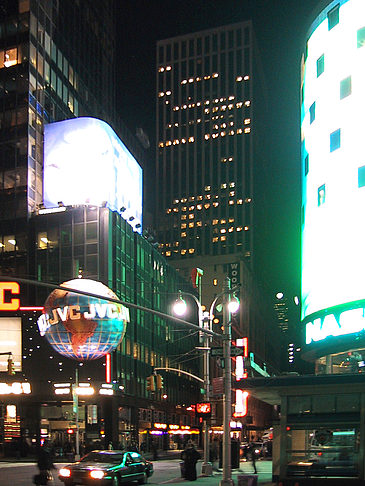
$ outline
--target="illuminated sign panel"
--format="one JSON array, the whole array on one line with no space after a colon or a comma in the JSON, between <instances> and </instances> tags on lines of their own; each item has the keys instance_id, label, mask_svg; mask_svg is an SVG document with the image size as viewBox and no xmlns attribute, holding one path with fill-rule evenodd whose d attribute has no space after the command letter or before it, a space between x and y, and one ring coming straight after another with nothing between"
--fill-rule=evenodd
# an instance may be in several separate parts
<instances>
[{"instance_id":1,"label":"illuminated sign panel","mask_svg":"<svg viewBox=\"0 0 365 486\"><path fill-rule=\"evenodd\" d=\"M22 344L21 321L21 317L0 317L0 353L6 353L11 352L15 371L22 371ZM0 355L0 372L6 372L8 368L8 355Z\"/></svg>"},{"instance_id":2,"label":"illuminated sign panel","mask_svg":"<svg viewBox=\"0 0 365 486\"><path fill-rule=\"evenodd\" d=\"M19 309L20 305L20 300L16 298L12 298L8 299L6 297L6 293L8 292L13 295L13 294L18 295L20 292L20 285L16 282L0 282L0 311L14 311Z\"/></svg>"},{"instance_id":3,"label":"illuminated sign panel","mask_svg":"<svg viewBox=\"0 0 365 486\"><path fill-rule=\"evenodd\" d=\"M141 233L142 215L142 169L112 128L106 123L97 119L84 117L49 124L45 126L44 147L44 204L46 208L58 207L58 203L62 202L64 206L81 205L92 205L101 206L106 205L111 209L119 212L137 231Z\"/></svg>"},{"instance_id":4,"label":"illuminated sign panel","mask_svg":"<svg viewBox=\"0 0 365 486\"><path fill-rule=\"evenodd\" d=\"M307 343L324 339L328 336L352 333L363 326L359 308L351 310L351 302L360 301L365 298L364 284L365 266L364 252L365 228L363 217L365 206L365 185L362 181L361 169L364 165L364 138L362 126L363 109L365 97L365 42L358 42L365 23L365 2L361 0L336 0L328 5L315 20L311 28L302 65L302 111L301 118L303 203L302 222L302 320L307 326ZM340 315L326 315L326 309L344 306L343 311L348 303L348 309ZM331 25L331 11L339 6L339 22Z\"/></svg>"}]
</instances>

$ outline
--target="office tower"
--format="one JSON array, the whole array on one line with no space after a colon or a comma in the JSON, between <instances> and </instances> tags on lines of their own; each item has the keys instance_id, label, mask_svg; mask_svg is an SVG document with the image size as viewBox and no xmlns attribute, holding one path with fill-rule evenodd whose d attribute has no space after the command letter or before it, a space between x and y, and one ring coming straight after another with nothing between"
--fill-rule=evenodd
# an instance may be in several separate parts
<instances>
[{"instance_id":1,"label":"office tower","mask_svg":"<svg viewBox=\"0 0 365 486\"><path fill-rule=\"evenodd\" d=\"M251 121L252 115L252 94L253 36L251 22L245 22L160 41L157 45L157 120L156 217L159 241L164 255L170 260L179 260L178 267L186 258L235 254L239 253L248 264L252 257L252 202L253 198Z\"/></svg>"}]
</instances>

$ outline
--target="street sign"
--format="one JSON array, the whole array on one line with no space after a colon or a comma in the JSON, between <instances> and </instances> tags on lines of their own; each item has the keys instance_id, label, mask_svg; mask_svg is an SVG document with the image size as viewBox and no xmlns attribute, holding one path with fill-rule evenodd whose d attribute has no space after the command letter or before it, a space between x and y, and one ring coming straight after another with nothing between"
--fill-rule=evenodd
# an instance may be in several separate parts
<instances>
[{"instance_id":1,"label":"street sign","mask_svg":"<svg viewBox=\"0 0 365 486\"><path fill-rule=\"evenodd\" d=\"M223 356L223 347L212 347L211 350L211 356L214 357L218 357L222 358ZM244 349L239 348L235 347L231 347L231 357L236 357L244 354Z\"/></svg>"}]
</instances>

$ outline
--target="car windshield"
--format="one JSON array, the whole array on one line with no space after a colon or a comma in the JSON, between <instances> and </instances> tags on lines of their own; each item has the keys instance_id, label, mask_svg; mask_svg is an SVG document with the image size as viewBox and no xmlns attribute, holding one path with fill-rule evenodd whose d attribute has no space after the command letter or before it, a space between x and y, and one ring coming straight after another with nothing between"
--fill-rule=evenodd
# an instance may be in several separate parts
<instances>
[{"instance_id":1,"label":"car windshield","mask_svg":"<svg viewBox=\"0 0 365 486\"><path fill-rule=\"evenodd\" d=\"M117 464L121 463L123 458L123 454L108 453L90 452L90 453L83 457L81 461L79 462L89 462L108 463Z\"/></svg>"}]
</instances>

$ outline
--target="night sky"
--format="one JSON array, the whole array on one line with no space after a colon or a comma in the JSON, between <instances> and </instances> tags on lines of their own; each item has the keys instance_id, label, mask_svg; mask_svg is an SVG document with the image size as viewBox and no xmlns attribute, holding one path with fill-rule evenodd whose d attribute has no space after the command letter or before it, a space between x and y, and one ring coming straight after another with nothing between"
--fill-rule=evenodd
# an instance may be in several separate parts
<instances>
[{"instance_id":1,"label":"night sky","mask_svg":"<svg viewBox=\"0 0 365 486\"><path fill-rule=\"evenodd\" d=\"M262 276L273 292L281 290L293 295L300 295L300 167L299 91L301 51L305 43L306 34L322 0L116 0L120 5L118 15L117 69L118 81L117 99L121 117L134 134L137 127L142 127L151 139L151 148L149 152L150 163L154 164L155 122L155 63L156 41L218 26L252 19L255 31L266 83L269 107L264 119L260 157L265 161L265 168L257 182L259 194L256 200L259 218L257 230L260 240L258 258Z\"/></svg>"}]
</instances>

